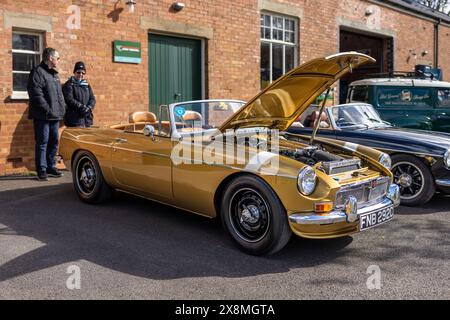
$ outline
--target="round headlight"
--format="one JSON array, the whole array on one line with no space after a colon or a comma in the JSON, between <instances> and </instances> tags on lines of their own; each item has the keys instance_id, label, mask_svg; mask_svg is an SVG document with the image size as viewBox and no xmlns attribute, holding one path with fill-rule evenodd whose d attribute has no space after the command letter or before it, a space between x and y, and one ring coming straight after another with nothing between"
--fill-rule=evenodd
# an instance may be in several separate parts
<instances>
[{"instance_id":1,"label":"round headlight","mask_svg":"<svg viewBox=\"0 0 450 320\"><path fill-rule=\"evenodd\" d=\"M450 150L447 150L447 151L444 156L444 163L447 168L450 168Z\"/></svg>"},{"instance_id":2,"label":"round headlight","mask_svg":"<svg viewBox=\"0 0 450 320\"><path fill-rule=\"evenodd\" d=\"M313 168L307 166L300 171L298 176L298 180L297 182L299 191L304 195L308 195L312 194L316 186L316 174Z\"/></svg>"},{"instance_id":3,"label":"round headlight","mask_svg":"<svg viewBox=\"0 0 450 320\"><path fill-rule=\"evenodd\" d=\"M378 161L384 166L389 169L391 169L392 163L391 159L389 155L385 153L383 153L380 157Z\"/></svg>"}]
</instances>

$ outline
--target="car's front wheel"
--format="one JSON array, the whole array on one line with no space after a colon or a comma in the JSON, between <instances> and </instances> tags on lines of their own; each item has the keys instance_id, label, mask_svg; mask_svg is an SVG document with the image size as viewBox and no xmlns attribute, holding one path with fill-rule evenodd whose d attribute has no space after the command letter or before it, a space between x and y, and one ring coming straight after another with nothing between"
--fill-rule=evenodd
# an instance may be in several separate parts
<instances>
[{"instance_id":1,"label":"car's front wheel","mask_svg":"<svg viewBox=\"0 0 450 320\"><path fill-rule=\"evenodd\" d=\"M249 176L241 176L233 180L227 187L224 193L221 204L221 218L223 226L234 242L240 249L247 253L255 255L272 254L280 250L286 245L290 238L291 232L287 219L286 211L274 191L261 179L257 177L248 175Z\"/></svg>"},{"instance_id":2,"label":"car's front wheel","mask_svg":"<svg viewBox=\"0 0 450 320\"><path fill-rule=\"evenodd\" d=\"M72 175L74 188L77 194L82 201L93 204L94 203L100 203L109 200L112 196L112 191L104 179L101 169L97 160L93 154L87 151L80 151L75 156L72 167Z\"/></svg>"},{"instance_id":3,"label":"car's front wheel","mask_svg":"<svg viewBox=\"0 0 450 320\"><path fill-rule=\"evenodd\" d=\"M401 205L414 206L419 206L428 202L433 196L436 190L435 184L430 170L426 164L419 158L409 155L403 155L401 154L392 156L392 168L391 170L394 176L394 183L398 184L400 188L401 200Z\"/></svg>"}]
</instances>

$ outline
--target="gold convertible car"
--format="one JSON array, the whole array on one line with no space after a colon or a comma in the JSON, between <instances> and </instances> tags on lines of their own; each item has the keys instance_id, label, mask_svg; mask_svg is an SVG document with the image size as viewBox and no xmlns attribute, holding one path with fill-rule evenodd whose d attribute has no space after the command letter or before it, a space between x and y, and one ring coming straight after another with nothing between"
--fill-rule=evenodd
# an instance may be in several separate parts
<instances>
[{"instance_id":1,"label":"gold convertible car","mask_svg":"<svg viewBox=\"0 0 450 320\"><path fill-rule=\"evenodd\" d=\"M393 219L394 207L399 204L399 189L392 181L389 156L373 149L351 143L315 137L315 131L310 137L284 132L319 95L328 90L338 79L362 64L374 61L371 57L354 52L346 52L308 62L290 71L248 102L229 100L211 100L182 102L160 107L158 118L151 112L137 112L130 114L128 122L102 128L68 128L63 131L59 151L67 165L71 165L75 190L81 200L90 203L98 203L109 199L114 189L144 197L211 218L220 217L225 229L233 241L241 250L253 255L272 254L284 247L293 233L301 237L319 239L340 237L368 229Z\"/></svg>"}]
</instances>

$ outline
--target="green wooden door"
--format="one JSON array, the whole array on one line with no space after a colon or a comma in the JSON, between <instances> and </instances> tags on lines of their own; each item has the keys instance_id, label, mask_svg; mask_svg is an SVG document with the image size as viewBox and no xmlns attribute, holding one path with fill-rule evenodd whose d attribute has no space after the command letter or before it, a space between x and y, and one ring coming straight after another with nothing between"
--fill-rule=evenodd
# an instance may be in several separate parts
<instances>
[{"instance_id":1,"label":"green wooden door","mask_svg":"<svg viewBox=\"0 0 450 320\"><path fill-rule=\"evenodd\" d=\"M202 98L201 55L201 41L197 40L167 36L153 34L149 34L149 78L150 110L158 115L158 109L159 105L182 101L196 100Z\"/></svg>"}]
</instances>

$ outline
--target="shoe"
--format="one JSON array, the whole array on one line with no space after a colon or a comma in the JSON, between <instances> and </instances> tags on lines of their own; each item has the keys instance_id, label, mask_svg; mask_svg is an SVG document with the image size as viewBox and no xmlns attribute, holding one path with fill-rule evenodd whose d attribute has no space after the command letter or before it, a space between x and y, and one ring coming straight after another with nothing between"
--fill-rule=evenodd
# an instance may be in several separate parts
<instances>
[{"instance_id":1,"label":"shoe","mask_svg":"<svg viewBox=\"0 0 450 320\"><path fill-rule=\"evenodd\" d=\"M37 176L37 180L40 181L48 181L48 178L47 173L43 172L39 172Z\"/></svg>"},{"instance_id":2,"label":"shoe","mask_svg":"<svg viewBox=\"0 0 450 320\"><path fill-rule=\"evenodd\" d=\"M63 176L63 175L58 169L54 168L48 168L46 172L47 172L48 176L53 177L54 177L58 178Z\"/></svg>"}]
</instances>

